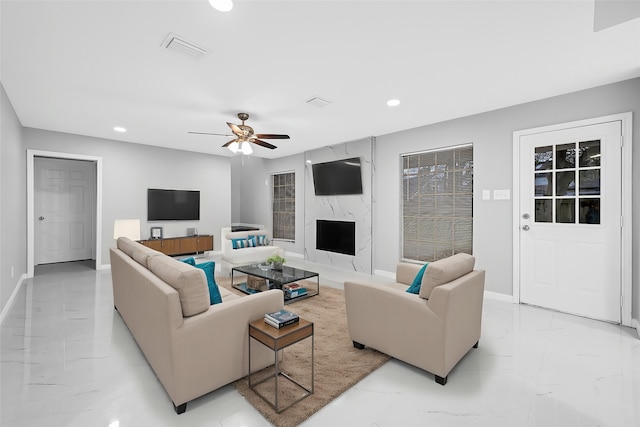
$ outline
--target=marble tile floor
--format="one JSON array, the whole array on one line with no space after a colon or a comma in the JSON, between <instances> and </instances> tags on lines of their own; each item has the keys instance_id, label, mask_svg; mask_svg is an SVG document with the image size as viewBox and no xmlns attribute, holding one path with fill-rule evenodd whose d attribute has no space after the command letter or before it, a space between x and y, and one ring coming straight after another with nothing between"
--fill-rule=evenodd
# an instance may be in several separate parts
<instances>
[{"instance_id":1,"label":"marble tile floor","mask_svg":"<svg viewBox=\"0 0 640 427\"><path fill-rule=\"evenodd\" d=\"M432 375L395 360L390 361L307 420L304 426L520 426L640 426L640 343L636 330L486 297L483 318L483 332L479 348L470 352L452 372L445 387L436 384ZM123 322L113 308L110 272L96 271L89 265L79 262L38 267L34 278L24 283L0 329L0 425L8 427L66 426L71 427L189 426L258 427L271 425L229 385L189 403L186 414L176 416L169 398L149 367ZM326 277L340 287L339 279L332 271Z\"/></svg>"}]
</instances>

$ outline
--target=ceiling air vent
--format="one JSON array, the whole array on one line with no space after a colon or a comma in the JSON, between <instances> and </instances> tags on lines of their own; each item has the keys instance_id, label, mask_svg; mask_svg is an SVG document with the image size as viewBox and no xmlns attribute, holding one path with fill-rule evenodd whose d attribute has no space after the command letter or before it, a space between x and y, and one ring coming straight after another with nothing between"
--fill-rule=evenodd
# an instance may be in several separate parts
<instances>
[{"instance_id":1,"label":"ceiling air vent","mask_svg":"<svg viewBox=\"0 0 640 427\"><path fill-rule=\"evenodd\" d=\"M315 96L306 101L307 104L312 105L316 107L321 108L325 107L331 104L332 102L322 98Z\"/></svg>"},{"instance_id":2,"label":"ceiling air vent","mask_svg":"<svg viewBox=\"0 0 640 427\"><path fill-rule=\"evenodd\" d=\"M193 43L188 41L181 37L170 32L162 44L162 47L183 53L193 57L199 58L203 56L207 53L207 50Z\"/></svg>"}]
</instances>

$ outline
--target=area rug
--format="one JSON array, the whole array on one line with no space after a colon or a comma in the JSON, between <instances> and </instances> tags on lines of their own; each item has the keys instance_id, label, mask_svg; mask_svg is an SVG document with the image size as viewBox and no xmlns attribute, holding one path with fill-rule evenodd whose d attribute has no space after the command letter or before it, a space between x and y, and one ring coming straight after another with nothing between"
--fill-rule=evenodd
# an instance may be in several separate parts
<instances>
[{"instance_id":1,"label":"area rug","mask_svg":"<svg viewBox=\"0 0 640 427\"><path fill-rule=\"evenodd\" d=\"M314 323L315 355L315 387L314 394L302 400L279 414L249 388L247 378L240 379L233 384L244 398L256 408L265 418L278 427L296 426L326 405L390 359L389 356L368 348L360 350L354 348L348 334L344 294L342 290L320 285L319 295L288 305L285 308ZM294 377L301 377L303 383L307 381L310 365L310 346L303 341L286 349L281 367ZM237 293L231 286L229 277L216 277L217 283Z\"/></svg>"}]
</instances>

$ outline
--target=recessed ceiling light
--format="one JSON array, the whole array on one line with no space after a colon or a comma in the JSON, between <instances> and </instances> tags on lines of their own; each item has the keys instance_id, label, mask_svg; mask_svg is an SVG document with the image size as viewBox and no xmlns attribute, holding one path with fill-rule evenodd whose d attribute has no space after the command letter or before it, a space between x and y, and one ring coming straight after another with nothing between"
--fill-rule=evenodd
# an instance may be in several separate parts
<instances>
[{"instance_id":1,"label":"recessed ceiling light","mask_svg":"<svg viewBox=\"0 0 640 427\"><path fill-rule=\"evenodd\" d=\"M209 0L210 5L215 9L222 12L226 12L230 11L233 7L233 3L232 0Z\"/></svg>"},{"instance_id":2,"label":"recessed ceiling light","mask_svg":"<svg viewBox=\"0 0 640 427\"><path fill-rule=\"evenodd\" d=\"M113 128L114 131L122 133L126 132L126 129L123 127L117 126Z\"/></svg>"},{"instance_id":3,"label":"recessed ceiling light","mask_svg":"<svg viewBox=\"0 0 640 427\"><path fill-rule=\"evenodd\" d=\"M390 107L394 107L399 105L400 104L400 100L396 99L391 99L387 101L387 105Z\"/></svg>"}]
</instances>

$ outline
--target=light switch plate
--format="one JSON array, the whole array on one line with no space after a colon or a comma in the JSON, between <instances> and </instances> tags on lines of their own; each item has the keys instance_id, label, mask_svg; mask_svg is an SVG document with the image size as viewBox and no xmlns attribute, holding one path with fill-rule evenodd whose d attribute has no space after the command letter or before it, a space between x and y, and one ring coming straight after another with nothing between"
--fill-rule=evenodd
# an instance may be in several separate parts
<instances>
[{"instance_id":1,"label":"light switch plate","mask_svg":"<svg viewBox=\"0 0 640 427\"><path fill-rule=\"evenodd\" d=\"M485 200L490 200L491 198L491 191L489 190L482 190L482 199Z\"/></svg>"}]
</instances>

